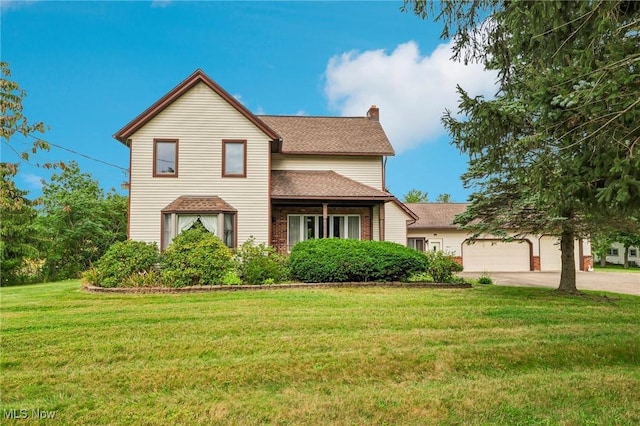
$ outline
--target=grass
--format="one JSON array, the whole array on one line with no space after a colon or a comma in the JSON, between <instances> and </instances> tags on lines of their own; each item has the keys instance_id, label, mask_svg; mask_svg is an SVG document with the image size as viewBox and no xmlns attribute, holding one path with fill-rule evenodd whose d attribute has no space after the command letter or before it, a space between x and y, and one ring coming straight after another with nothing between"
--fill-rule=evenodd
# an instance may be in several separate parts
<instances>
[{"instance_id":1,"label":"grass","mask_svg":"<svg viewBox=\"0 0 640 426\"><path fill-rule=\"evenodd\" d=\"M603 267L598 263L594 264L595 271L604 272L623 272L636 273L640 273L640 267L634 266L629 266L629 268L624 268L623 265L611 264L607 264L607 266Z\"/></svg>"},{"instance_id":2,"label":"grass","mask_svg":"<svg viewBox=\"0 0 640 426\"><path fill-rule=\"evenodd\" d=\"M37 423L32 410L54 412L56 423L97 425L232 424L252 425L261 424L292 425L318 424L487 425L496 424L627 425L640 424L640 298L629 295L566 297L545 289L479 286L469 289L400 289L378 288L290 290L168 295L115 295L83 293L75 281L0 289L2 330L0 423L11 424L10 415L24 409L29 422Z\"/></svg>"}]
</instances>

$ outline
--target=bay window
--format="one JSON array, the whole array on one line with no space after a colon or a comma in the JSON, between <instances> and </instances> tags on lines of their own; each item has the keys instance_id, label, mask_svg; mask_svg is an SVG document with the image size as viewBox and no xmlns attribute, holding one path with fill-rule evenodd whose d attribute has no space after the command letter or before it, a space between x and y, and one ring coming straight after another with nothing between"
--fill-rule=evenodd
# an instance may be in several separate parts
<instances>
[{"instance_id":1,"label":"bay window","mask_svg":"<svg viewBox=\"0 0 640 426\"><path fill-rule=\"evenodd\" d=\"M206 230L221 238L226 245L231 248L235 247L235 215L227 213L223 214L192 214L164 213L162 221L162 250L166 249L175 237L182 232L192 228L196 223L200 223ZM219 227L222 226L222 237L220 234ZM219 217L221 221L219 224Z\"/></svg>"}]
</instances>

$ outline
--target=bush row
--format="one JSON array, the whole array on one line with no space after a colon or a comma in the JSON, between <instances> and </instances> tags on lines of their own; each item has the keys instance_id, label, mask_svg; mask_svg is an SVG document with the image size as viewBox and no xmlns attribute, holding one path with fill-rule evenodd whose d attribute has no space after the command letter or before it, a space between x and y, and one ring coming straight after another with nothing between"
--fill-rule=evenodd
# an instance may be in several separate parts
<instances>
[{"instance_id":1,"label":"bush row","mask_svg":"<svg viewBox=\"0 0 640 426\"><path fill-rule=\"evenodd\" d=\"M195 285L240 284L270 284L284 282L292 278L304 282L357 282L380 281L413 281L420 280L444 283L458 281L454 273L462 269L451 257L442 253L422 253L396 243L388 242L329 239L308 240L298 243L293 249L288 259L264 244L256 244L253 238L241 245L234 253L218 238L201 227L195 227L178 235L164 253L160 254L156 245L137 241L124 241L112 245L95 266L84 274L84 282L106 287L132 287L153 286L182 287Z\"/></svg>"},{"instance_id":2,"label":"bush row","mask_svg":"<svg viewBox=\"0 0 640 426\"><path fill-rule=\"evenodd\" d=\"M101 259L89 270L83 274L84 282L105 287L150 287L154 286L181 287L196 285L241 284L269 284L282 282L288 279L288 269L283 258L264 244L256 245L253 238L246 242L234 254L220 239L201 227L195 227L178 235L164 253L160 254L157 245L143 242L129 240L112 245Z\"/></svg>"}]
</instances>

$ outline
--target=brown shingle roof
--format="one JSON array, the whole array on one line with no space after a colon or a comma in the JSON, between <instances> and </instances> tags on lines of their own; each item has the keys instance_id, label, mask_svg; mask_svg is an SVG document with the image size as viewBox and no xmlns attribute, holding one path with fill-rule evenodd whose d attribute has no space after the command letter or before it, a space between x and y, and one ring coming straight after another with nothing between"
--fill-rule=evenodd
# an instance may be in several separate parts
<instances>
[{"instance_id":1,"label":"brown shingle roof","mask_svg":"<svg viewBox=\"0 0 640 426\"><path fill-rule=\"evenodd\" d=\"M333 171L283 171L277 170L271 172L271 197L277 199L354 199L377 200L389 200L394 199L392 195L343 176Z\"/></svg>"},{"instance_id":2,"label":"brown shingle roof","mask_svg":"<svg viewBox=\"0 0 640 426\"><path fill-rule=\"evenodd\" d=\"M286 116L259 115L258 118L282 137L282 153L301 154L350 155L394 155L394 151L382 127L378 121L363 117L330 117Z\"/></svg>"},{"instance_id":3,"label":"brown shingle roof","mask_svg":"<svg viewBox=\"0 0 640 426\"><path fill-rule=\"evenodd\" d=\"M175 200L164 208L161 212L186 213L197 213L220 212L235 212L235 209L221 198L216 196L180 196Z\"/></svg>"},{"instance_id":4,"label":"brown shingle roof","mask_svg":"<svg viewBox=\"0 0 640 426\"><path fill-rule=\"evenodd\" d=\"M418 216L418 220L409 226L410 229L433 228L458 229L460 225L454 225L453 222L455 216L464 212L469 204L465 203L406 203L404 204Z\"/></svg>"}]
</instances>

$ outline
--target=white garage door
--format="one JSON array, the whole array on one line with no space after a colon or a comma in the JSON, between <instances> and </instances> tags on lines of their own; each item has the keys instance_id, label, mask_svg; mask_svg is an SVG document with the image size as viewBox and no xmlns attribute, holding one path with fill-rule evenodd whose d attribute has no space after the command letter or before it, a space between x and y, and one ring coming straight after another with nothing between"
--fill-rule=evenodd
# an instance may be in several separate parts
<instances>
[{"instance_id":1,"label":"white garage door","mask_svg":"<svg viewBox=\"0 0 640 426\"><path fill-rule=\"evenodd\" d=\"M558 238L551 236L544 236L539 239L540 245L540 267L541 271L561 271L561 252ZM576 270L579 270L579 241L575 241L575 258Z\"/></svg>"},{"instance_id":2,"label":"white garage door","mask_svg":"<svg viewBox=\"0 0 640 426\"><path fill-rule=\"evenodd\" d=\"M465 271L485 271L489 272L514 271L530 271L530 244L527 242L504 242L496 240L476 240L472 245L463 244L462 248L463 266Z\"/></svg>"}]
</instances>

